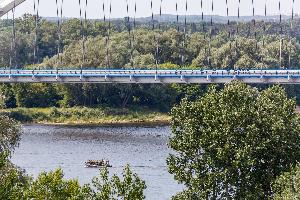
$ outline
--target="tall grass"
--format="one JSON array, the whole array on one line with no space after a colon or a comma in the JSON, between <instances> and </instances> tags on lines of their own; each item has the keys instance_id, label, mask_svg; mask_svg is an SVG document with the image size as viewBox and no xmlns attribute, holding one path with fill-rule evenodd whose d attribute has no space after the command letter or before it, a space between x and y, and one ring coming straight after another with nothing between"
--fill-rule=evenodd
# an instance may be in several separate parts
<instances>
[{"instance_id":1,"label":"tall grass","mask_svg":"<svg viewBox=\"0 0 300 200\"><path fill-rule=\"evenodd\" d=\"M146 108L133 108L129 109L117 108L102 107L96 108L78 107L66 108L54 108L26 108L4 109L0 111L0 113L8 116L23 123L49 123L72 124L99 124L138 123L168 123L171 117L166 113L150 110Z\"/></svg>"}]
</instances>

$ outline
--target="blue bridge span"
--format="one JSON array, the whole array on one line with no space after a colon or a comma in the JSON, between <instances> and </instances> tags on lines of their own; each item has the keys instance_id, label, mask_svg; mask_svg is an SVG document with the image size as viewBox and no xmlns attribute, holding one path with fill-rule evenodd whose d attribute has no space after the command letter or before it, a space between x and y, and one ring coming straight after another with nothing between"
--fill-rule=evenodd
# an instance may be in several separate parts
<instances>
[{"instance_id":1,"label":"blue bridge span","mask_svg":"<svg viewBox=\"0 0 300 200\"><path fill-rule=\"evenodd\" d=\"M0 69L0 82L5 83L121 83L125 84L136 83L145 84L149 83L166 84L176 83L183 84L197 83L200 84L223 83L227 83L236 80L247 83L270 84L300 84L300 70L137 70L69 70L16 70Z\"/></svg>"}]
</instances>

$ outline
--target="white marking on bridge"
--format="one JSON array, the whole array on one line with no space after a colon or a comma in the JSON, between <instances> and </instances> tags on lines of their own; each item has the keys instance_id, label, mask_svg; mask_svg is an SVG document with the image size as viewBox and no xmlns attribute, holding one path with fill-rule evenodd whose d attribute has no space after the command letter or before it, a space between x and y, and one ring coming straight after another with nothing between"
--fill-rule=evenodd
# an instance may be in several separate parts
<instances>
[{"instance_id":1,"label":"white marking on bridge","mask_svg":"<svg viewBox=\"0 0 300 200\"><path fill-rule=\"evenodd\" d=\"M168 84L175 83L184 84L195 83L200 84L223 83L228 83L234 80L236 80L247 83L270 84L300 84L300 70L156 70L80 70L10 70L0 69L0 82L5 83L125 83L139 83L143 84L150 83L164 83Z\"/></svg>"}]
</instances>

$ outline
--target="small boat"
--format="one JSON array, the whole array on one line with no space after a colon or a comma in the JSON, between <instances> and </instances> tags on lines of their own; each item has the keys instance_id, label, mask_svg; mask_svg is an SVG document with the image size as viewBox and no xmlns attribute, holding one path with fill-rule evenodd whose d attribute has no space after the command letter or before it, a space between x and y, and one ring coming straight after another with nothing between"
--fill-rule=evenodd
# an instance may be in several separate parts
<instances>
[{"instance_id":1,"label":"small boat","mask_svg":"<svg viewBox=\"0 0 300 200\"><path fill-rule=\"evenodd\" d=\"M85 167L88 168L99 168L108 167L112 167L109 162L110 161L106 160L102 159L103 160L89 160L86 162L85 163Z\"/></svg>"}]
</instances>

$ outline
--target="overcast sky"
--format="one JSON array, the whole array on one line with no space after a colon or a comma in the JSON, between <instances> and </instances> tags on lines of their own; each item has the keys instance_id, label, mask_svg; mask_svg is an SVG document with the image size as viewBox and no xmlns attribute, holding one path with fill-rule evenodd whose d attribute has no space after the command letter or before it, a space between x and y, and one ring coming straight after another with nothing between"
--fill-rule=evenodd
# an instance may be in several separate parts
<instances>
[{"instance_id":1,"label":"overcast sky","mask_svg":"<svg viewBox=\"0 0 300 200\"><path fill-rule=\"evenodd\" d=\"M108 7L111 1L112 7L112 18L117 18L126 16L126 0L88 0L87 15L88 18L103 18L102 4L105 3L106 7L106 15L108 15ZM151 15L150 0L128 0L130 16L134 16L134 4L137 3L137 17L145 17ZM264 15L264 3L267 1L267 7L268 15L279 14L279 0L259 0L254 0L256 15ZM56 7L55 0L40 0L40 4L39 8L41 16L50 17L56 16ZM63 13L64 17L79 17L79 9L78 0L64 0L63 9ZM24 3L16 8L16 15L20 16L26 13L33 13L33 0L26 0ZM201 15L201 8L200 4L201 0L188 0L188 15ZM176 0L163 0L162 9L163 14L176 14ZM214 0L214 14L219 15L226 15L226 0ZM252 0L241 0L240 11L241 9L241 15L252 15ZM281 0L281 12L287 15L291 15L292 5L292 0ZM229 15L236 17L238 8L238 0L228 0L229 6ZM212 14L211 5L212 0L203 0L203 6L204 14L208 15ZM177 0L180 16L185 14L185 0ZM160 0L153 0L153 13L159 14ZM300 13L300 0L295 0L295 13ZM85 0L82 0L82 8L85 9Z\"/></svg>"}]
</instances>

